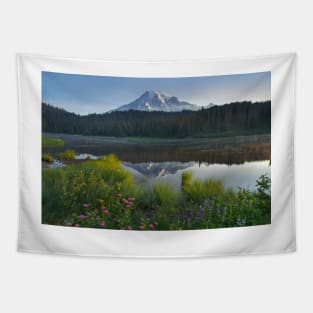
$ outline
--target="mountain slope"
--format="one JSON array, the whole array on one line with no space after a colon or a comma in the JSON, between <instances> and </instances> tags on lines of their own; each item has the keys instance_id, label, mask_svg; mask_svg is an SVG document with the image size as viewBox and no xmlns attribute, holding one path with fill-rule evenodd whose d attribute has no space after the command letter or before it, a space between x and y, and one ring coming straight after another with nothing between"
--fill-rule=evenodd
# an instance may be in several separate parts
<instances>
[{"instance_id":1,"label":"mountain slope","mask_svg":"<svg viewBox=\"0 0 313 313\"><path fill-rule=\"evenodd\" d=\"M186 110L196 111L202 108L194 104L189 103L185 101L181 101L176 97L167 95L163 93L156 91L147 91L135 100L127 104L117 108L117 109L113 111L126 111L130 110L147 111L153 111L174 112L178 112Z\"/></svg>"}]
</instances>

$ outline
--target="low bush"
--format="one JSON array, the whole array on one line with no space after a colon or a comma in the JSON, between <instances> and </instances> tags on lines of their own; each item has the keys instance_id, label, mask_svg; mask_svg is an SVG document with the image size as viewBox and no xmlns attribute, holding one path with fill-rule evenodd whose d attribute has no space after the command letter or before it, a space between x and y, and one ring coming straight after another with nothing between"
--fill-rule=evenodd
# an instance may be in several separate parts
<instances>
[{"instance_id":1,"label":"low bush","mask_svg":"<svg viewBox=\"0 0 313 313\"><path fill-rule=\"evenodd\" d=\"M58 159L63 161L64 160L73 160L75 157L75 151L73 150L66 150L66 151L59 153L57 156Z\"/></svg>"},{"instance_id":2,"label":"low bush","mask_svg":"<svg viewBox=\"0 0 313 313\"><path fill-rule=\"evenodd\" d=\"M121 167L121 163L113 154L102 159L96 160L87 160L79 164L74 164L58 169L44 169L42 176L42 222L47 224L115 229L142 230L168 230L191 229L203 229L225 227L238 227L271 223L271 207L270 178L263 174L256 183L256 191L251 191L241 188L237 190L225 189L221 182L210 178L203 181L193 178L191 172L184 172L182 176L181 191L174 191L170 185L164 184L159 184L143 188L134 183L131 173Z\"/></svg>"},{"instance_id":3,"label":"low bush","mask_svg":"<svg viewBox=\"0 0 313 313\"><path fill-rule=\"evenodd\" d=\"M54 159L52 155L48 153L44 153L43 155L42 153L42 161L49 163L51 163L55 160Z\"/></svg>"}]
</instances>

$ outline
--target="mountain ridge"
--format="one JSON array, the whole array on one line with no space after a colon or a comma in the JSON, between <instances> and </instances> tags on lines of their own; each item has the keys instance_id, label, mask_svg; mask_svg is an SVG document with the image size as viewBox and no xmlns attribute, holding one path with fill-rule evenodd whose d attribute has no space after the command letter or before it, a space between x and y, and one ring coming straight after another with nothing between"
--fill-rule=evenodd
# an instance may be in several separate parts
<instances>
[{"instance_id":1,"label":"mountain ridge","mask_svg":"<svg viewBox=\"0 0 313 313\"><path fill-rule=\"evenodd\" d=\"M130 110L145 111L151 112L151 111L174 112L178 112L186 110L189 111L195 111L199 110L204 107L184 101L179 100L177 97L168 95L163 92L151 90L145 92L140 96L134 100L127 104L120 106L110 112L119 111L126 111ZM207 108L215 105L211 103L203 108Z\"/></svg>"}]
</instances>

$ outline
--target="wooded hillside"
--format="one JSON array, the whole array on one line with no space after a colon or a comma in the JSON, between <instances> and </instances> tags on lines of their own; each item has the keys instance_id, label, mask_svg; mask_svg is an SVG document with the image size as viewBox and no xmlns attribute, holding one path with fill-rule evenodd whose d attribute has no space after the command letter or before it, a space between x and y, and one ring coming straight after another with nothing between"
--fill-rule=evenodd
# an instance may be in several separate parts
<instances>
[{"instance_id":1,"label":"wooded hillside","mask_svg":"<svg viewBox=\"0 0 313 313\"><path fill-rule=\"evenodd\" d=\"M246 134L271 133L271 101L251 103L247 101L227 104L197 111L169 112L155 112L133 111L115 112L100 114L93 114L82 116L55 107L48 104L42 103L42 131L47 132L77 134L125 137L152 137L175 138L195 137L226 136Z\"/></svg>"}]
</instances>

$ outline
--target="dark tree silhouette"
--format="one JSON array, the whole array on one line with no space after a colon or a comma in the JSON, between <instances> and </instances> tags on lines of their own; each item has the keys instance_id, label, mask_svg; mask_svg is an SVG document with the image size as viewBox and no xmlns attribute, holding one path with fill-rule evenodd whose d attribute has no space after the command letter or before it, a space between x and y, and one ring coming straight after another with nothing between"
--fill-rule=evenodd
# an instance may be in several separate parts
<instances>
[{"instance_id":1,"label":"dark tree silhouette","mask_svg":"<svg viewBox=\"0 0 313 313\"><path fill-rule=\"evenodd\" d=\"M42 130L46 132L91 135L112 136L121 137L125 136L136 137L152 137L175 138L197 137L226 136L249 134L271 133L271 101L257 102L253 102L245 101L243 102L236 102L197 111L167 112L150 112L129 110L121 112L117 111L109 113L99 114L91 114L84 116L69 112L42 102Z\"/></svg>"}]
</instances>

